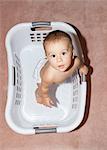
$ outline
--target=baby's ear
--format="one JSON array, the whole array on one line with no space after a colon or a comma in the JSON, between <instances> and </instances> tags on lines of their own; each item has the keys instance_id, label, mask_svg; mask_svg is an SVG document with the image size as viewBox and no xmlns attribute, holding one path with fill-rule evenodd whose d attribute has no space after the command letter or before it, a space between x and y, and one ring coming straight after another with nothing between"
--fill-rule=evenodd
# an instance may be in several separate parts
<instances>
[{"instance_id":1,"label":"baby's ear","mask_svg":"<svg viewBox=\"0 0 107 150\"><path fill-rule=\"evenodd\" d=\"M75 52L74 48L73 47L72 53L72 57L74 60Z\"/></svg>"},{"instance_id":2,"label":"baby's ear","mask_svg":"<svg viewBox=\"0 0 107 150\"><path fill-rule=\"evenodd\" d=\"M44 59L48 59L46 55Z\"/></svg>"},{"instance_id":3,"label":"baby's ear","mask_svg":"<svg viewBox=\"0 0 107 150\"><path fill-rule=\"evenodd\" d=\"M76 55L77 56L76 50L73 48L73 53L72 51L73 55L73 59Z\"/></svg>"},{"instance_id":4,"label":"baby's ear","mask_svg":"<svg viewBox=\"0 0 107 150\"><path fill-rule=\"evenodd\" d=\"M48 59L46 55L45 58L46 59Z\"/></svg>"}]
</instances>

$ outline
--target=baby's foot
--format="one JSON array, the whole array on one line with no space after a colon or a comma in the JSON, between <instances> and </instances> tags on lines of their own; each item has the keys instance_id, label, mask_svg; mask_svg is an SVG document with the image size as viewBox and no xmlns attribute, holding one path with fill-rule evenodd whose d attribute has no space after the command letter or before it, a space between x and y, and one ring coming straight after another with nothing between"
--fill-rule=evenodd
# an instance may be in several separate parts
<instances>
[{"instance_id":1,"label":"baby's foot","mask_svg":"<svg viewBox=\"0 0 107 150\"><path fill-rule=\"evenodd\" d=\"M52 100L48 97L44 97L46 98L42 98L42 104L51 108L53 105L54 107L54 104Z\"/></svg>"},{"instance_id":2,"label":"baby's foot","mask_svg":"<svg viewBox=\"0 0 107 150\"><path fill-rule=\"evenodd\" d=\"M37 103L42 104L46 106L50 107L54 106L54 104L52 100L48 97L43 97L39 95L39 90L37 89L35 93L36 97L36 99Z\"/></svg>"},{"instance_id":3,"label":"baby's foot","mask_svg":"<svg viewBox=\"0 0 107 150\"><path fill-rule=\"evenodd\" d=\"M37 87L37 91L36 89L35 94L37 103L42 103L42 99L40 95L39 96L39 91Z\"/></svg>"}]
</instances>

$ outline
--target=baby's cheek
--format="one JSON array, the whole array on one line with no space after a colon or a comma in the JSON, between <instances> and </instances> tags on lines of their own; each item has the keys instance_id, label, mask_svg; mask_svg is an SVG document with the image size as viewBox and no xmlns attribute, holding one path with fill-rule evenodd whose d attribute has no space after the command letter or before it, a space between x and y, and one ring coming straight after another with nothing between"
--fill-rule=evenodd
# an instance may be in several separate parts
<instances>
[{"instance_id":1,"label":"baby's cheek","mask_svg":"<svg viewBox=\"0 0 107 150\"><path fill-rule=\"evenodd\" d=\"M69 65L71 65L72 61L73 60L68 58L66 63Z\"/></svg>"},{"instance_id":2,"label":"baby's cheek","mask_svg":"<svg viewBox=\"0 0 107 150\"><path fill-rule=\"evenodd\" d=\"M55 61L50 61L50 65L53 66L55 66L56 62L55 64Z\"/></svg>"},{"instance_id":3,"label":"baby's cheek","mask_svg":"<svg viewBox=\"0 0 107 150\"><path fill-rule=\"evenodd\" d=\"M71 60L71 57L67 56L65 59L65 61L70 62L71 62L72 58Z\"/></svg>"},{"instance_id":4,"label":"baby's cheek","mask_svg":"<svg viewBox=\"0 0 107 150\"><path fill-rule=\"evenodd\" d=\"M50 59L49 58L49 63L52 64L54 62Z\"/></svg>"}]
</instances>

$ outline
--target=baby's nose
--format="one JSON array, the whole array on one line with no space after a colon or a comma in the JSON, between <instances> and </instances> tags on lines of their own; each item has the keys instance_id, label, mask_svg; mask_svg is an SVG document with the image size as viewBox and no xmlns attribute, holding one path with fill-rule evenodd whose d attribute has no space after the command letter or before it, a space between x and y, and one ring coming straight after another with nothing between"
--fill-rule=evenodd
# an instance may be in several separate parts
<instances>
[{"instance_id":1,"label":"baby's nose","mask_svg":"<svg viewBox=\"0 0 107 150\"><path fill-rule=\"evenodd\" d=\"M61 62L62 60L62 59L59 55L57 58L57 62Z\"/></svg>"}]
</instances>

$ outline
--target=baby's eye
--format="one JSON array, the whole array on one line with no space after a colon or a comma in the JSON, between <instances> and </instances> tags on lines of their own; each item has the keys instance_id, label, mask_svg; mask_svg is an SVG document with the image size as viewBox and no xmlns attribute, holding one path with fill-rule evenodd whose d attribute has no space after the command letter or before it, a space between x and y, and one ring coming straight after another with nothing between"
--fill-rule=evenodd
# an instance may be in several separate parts
<instances>
[{"instance_id":1,"label":"baby's eye","mask_svg":"<svg viewBox=\"0 0 107 150\"><path fill-rule=\"evenodd\" d=\"M55 58L55 57L54 53L53 55L50 56L54 58Z\"/></svg>"},{"instance_id":2,"label":"baby's eye","mask_svg":"<svg viewBox=\"0 0 107 150\"><path fill-rule=\"evenodd\" d=\"M65 55L66 53L67 52L62 52L62 55Z\"/></svg>"}]
</instances>

